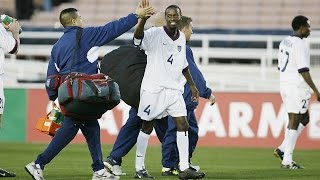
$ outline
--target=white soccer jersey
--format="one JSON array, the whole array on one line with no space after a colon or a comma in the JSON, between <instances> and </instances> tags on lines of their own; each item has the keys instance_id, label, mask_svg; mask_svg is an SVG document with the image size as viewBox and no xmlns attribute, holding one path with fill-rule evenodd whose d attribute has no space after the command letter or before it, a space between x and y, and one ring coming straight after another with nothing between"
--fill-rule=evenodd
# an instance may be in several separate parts
<instances>
[{"instance_id":1,"label":"white soccer jersey","mask_svg":"<svg viewBox=\"0 0 320 180\"><path fill-rule=\"evenodd\" d=\"M6 30L0 22L0 74L3 74L4 72L4 61L5 57L4 54L9 52L13 50L16 44L16 42L14 38L12 37L10 33L6 31Z\"/></svg>"},{"instance_id":2,"label":"white soccer jersey","mask_svg":"<svg viewBox=\"0 0 320 180\"><path fill-rule=\"evenodd\" d=\"M308 88L309 87L299 72L310 69L310 57L308 45L305 40L300 38L296 36L289 36L282 40L279 46L278 59L278 66L280 73L280 86L292 85L296 85L300 87L304 87Z\"/></svg>"},{"instance_id":3,"label":"white soccer jersey","mask_svg":"<svg viewBox=\"0 0 320 180\"><path fill-rule=\"evenodd\" d=\"M147 63L143 79L141 86L141 89L150 92L158 92L165 88L183 91L186 80L181 71L188 66L186 58L186 42L185 35L181 31L178 39L174 41L168 36L163 27L154 27L149 29L144 32L144 36L142 40L135 39L134 41L136 45L140 45L141 48L146 51L147 57Z\"/></svg>"}]
</instances>

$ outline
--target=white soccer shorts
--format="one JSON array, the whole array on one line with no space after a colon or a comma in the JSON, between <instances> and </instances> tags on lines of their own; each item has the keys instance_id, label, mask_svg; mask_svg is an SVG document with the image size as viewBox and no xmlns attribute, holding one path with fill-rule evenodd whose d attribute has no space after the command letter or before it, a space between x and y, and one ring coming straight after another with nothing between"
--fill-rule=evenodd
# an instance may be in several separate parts
<instances>
[{"instance_id":1,"label":"white soccer shorts","mask_svg":"<svg viewBox=\"0 0 320 180\"><path fill-rule=\"evenodd\" d=\"M142 119L148 121L150 121L156 119L160 119L166 116L170 115L173 117L179 117L186 116L187 112L185 102L182 95L182 92L178 90L166 89L164 89L157 93L151 93L144 90L141 91L139 107L138 112L138 116Z\"/></svg>"},{"instance_id":2,"label":"white soccer shorts","mask_svg":"<svg viewBox=\"0 0 320 180\"><path fill-rule=\"evenodd\" d=\"M309 103L310 102L311 94L310 89L304 87L290 86L286 86L284 87L280 87L280 91L282 99L288 113L303 114L307 112Z\"/></svg>"}]
</instances>

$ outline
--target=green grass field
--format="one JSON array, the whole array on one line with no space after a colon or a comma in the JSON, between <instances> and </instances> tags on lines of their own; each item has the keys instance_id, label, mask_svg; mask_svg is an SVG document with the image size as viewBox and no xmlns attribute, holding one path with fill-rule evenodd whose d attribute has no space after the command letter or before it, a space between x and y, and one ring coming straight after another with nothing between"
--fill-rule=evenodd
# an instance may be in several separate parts
<instances>
[{"instance_id":1,"label":"green grass field","mask_svg":"<svg viewBox=\"0 0 320 180\"><path fill-rule=\"evenodd\" d=\"M296 150L295 155L295 160L307 168L303 170L285 170L279 168L280 162L272 156L272 149L226 148L211 148L199 147L194 154L193 163L201 166L201 170L207 173L205 179L298 179L320 179L320 154L319 150ZM51 163L47 165L45 170L44 175L47 180L88 180L92 178L91 159L86 145L72 144L64 149ZM42 152L47 145L43 144L2 143L0 143L0 167L16 173L17 177L12 179L28 180L32 178L24 171L24 166L35 159L38 153ZM161 176L161 160L160 147L154 147L150 146L147 151L146 163L148 171L158 179L177 179L177 177L172 177L166 178ZM120 178L122 179L133 179L134 169L134 158L135 148L124 158L122 166L127 175ZM111 145L103 145L104 158L108 155L111 149Z\"/></svg>"}]
</instances>

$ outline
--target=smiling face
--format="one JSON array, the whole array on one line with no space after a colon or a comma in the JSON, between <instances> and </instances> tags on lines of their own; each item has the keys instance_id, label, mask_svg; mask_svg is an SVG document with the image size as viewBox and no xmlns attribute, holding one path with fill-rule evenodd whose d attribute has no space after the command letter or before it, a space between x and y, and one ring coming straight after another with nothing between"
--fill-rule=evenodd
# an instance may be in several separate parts
<instances>
[{"instance_id":1,"label":"smiling face","mask_svg":"<svg viewBox=\"0 0 320 180\"><path fill-rule=\"evenodd\" d=\"M181 17L181 13L179 9L177 8L168 8L165 13L165 20L166 18L167 27L171 30L176 30L178 27L178 22L180 21Z\"/></svg>"}]
</instances>

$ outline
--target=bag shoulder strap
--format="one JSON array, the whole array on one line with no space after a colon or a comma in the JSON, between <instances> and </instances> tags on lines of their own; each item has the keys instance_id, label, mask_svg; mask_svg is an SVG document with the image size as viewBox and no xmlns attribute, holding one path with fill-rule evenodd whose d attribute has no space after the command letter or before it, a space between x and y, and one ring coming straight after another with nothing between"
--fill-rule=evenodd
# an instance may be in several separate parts
<instances>
[{"instance_id":1,"label":"bag shoulder strap","mask_svg":"<svg viewBox=\"0 0 320 180\"><path fill-rule=\"evenodd\" d=\"M80 56L80 50L79 52L80 46L80 42L83 30L82 28L78 30L77 29L76 36L76 45L73 52L73 56L72 63L71 65L69 74L71 74L72 70L72 68L74 65L77 57L78 59Z\"/></svg>"}]
</instances>

